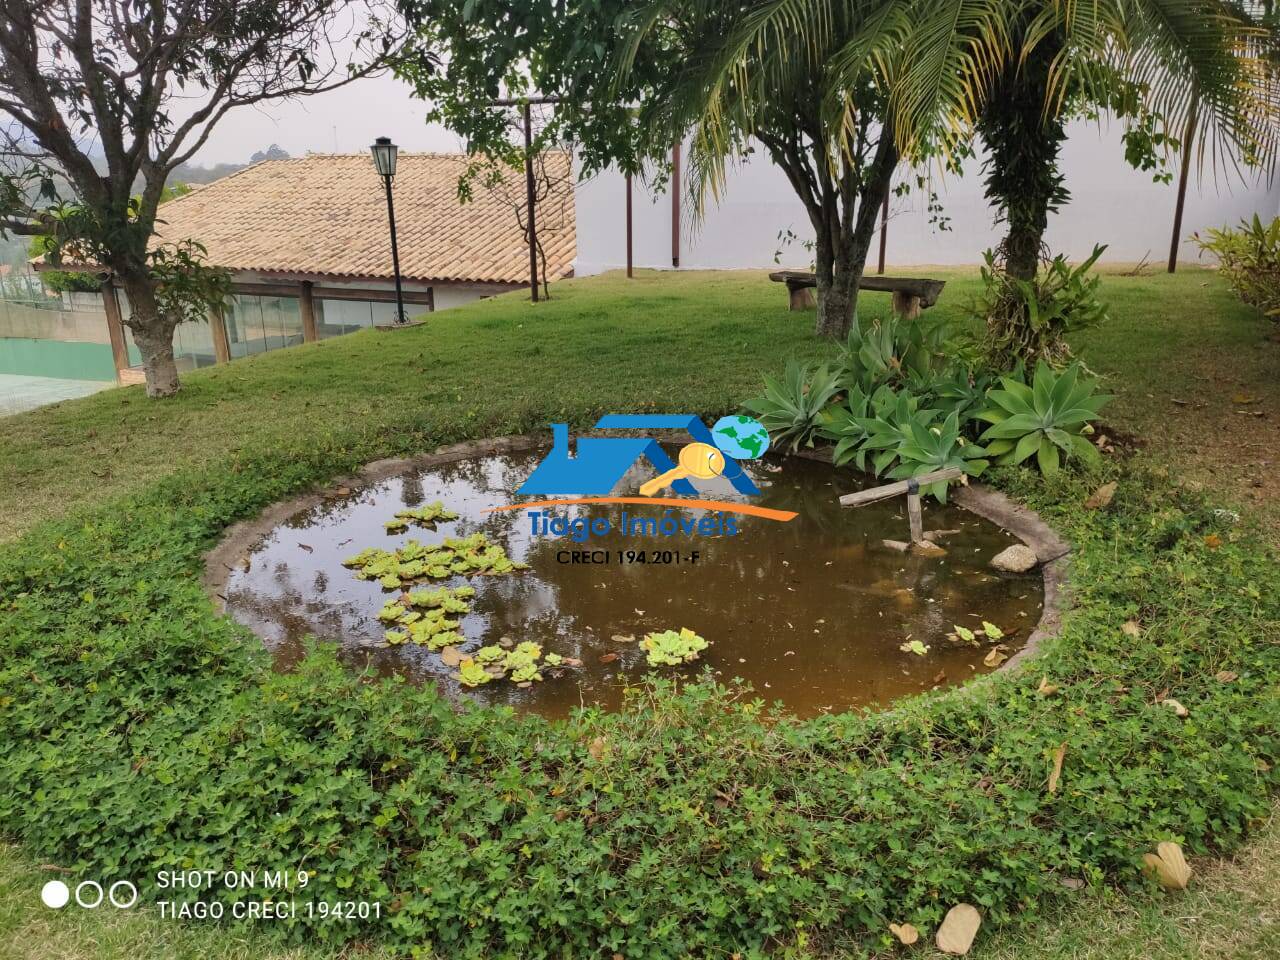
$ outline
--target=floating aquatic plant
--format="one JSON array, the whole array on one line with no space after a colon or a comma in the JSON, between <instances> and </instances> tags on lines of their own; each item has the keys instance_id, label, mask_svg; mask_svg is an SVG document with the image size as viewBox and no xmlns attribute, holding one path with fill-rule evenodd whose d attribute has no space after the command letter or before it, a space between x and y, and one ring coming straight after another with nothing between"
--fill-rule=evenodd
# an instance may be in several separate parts
<instances>
[{"instance_id":1,"label":"floating aquatic plant","mask_svg":"<svg viewBox=\"0 0 1280 960\"><path fill-rule=\"evenodd\" d=\"M926 655L930 647L918 640L914 639L903 643L898 647L902 652L909 652L921 656Z\"/></svg>"},{"instance_id":2,"label":"floating aquatic plant","mask_svg":"<svg viewBox=\"0 0 1280 960\"><path fill-rule=\"evenodd\" d=\"M469 658L461 662L457 678L464 686L474 687L489 683L494 679L482 666L473 659Z\"/></svg>"},{"instance_id":3,"label":"floating aquatic plant","mask_svg":"<svg viewBox=\"0 0 1280 960\"><path fill-rule=\"evenodd\" d=\"M647 634L640 646L647 651L647 661L650 666L677 665L698 659L699 653L708 647L708 642L688 628Z\"/></svg>"},{"instance_id":4,"label":"floating aquatic plant","mask_svg":"<svg viewBox=\"0 0 1280 960\"><path fill-rule=\"evenodd\" d=\"M511 560L501 546L490 542L482 532L463 538L446 538L442 543L429 546L412 539L395 550L369 548L343 561L344 566L355 569L357 579L376 580L386 589L397 589L406 584L428 579L443 579L454 576L499 575L527 567Z\"/></svg>"},{"instance_id":5,"label":"floating aquatic plant","mask_svg":"<svg viewBox=\"0 0 1280 960\"><path fill-rule=\"evenodd\" d=\"M496 645L487 645L479 649L474 655L474 659L484 664L493 663L504 660L507 655L507 651Z\"/></svg>"},{"instance_id":6,"label":"floating aquatic plant","mask_svg":"<svg viewBox=\"0 0 1280 960\"><path fill-rule=\"evenodd\" d=\"M415 508L398 511L394 519L386 522L384 526L388 533L400 532L406 529L412 524L431 527L438 521L452 521L458 519L458 515L444 507L440 500Z\"/></svg>"}]
</instances>

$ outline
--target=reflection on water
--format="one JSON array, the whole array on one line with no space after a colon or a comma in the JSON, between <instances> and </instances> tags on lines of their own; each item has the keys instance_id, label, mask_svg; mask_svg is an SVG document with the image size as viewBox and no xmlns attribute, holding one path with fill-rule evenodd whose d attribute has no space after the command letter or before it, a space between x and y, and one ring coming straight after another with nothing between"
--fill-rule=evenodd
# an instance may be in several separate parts
<instances>
[{"instance_id":1,"label":"reflection on water","mask_svg":"<svg viewBox=\"0 0 1280 960\"><path fill-rule=\"evenodd\" d=\"M1021 646L1039 617L1043 594L1039 575L1010 579L991 572L985 564L1012 539L993 525L957 508L926 504L926 528L959 530L945 540L948 554L938 560L892 552L879 541L907 537L902 498L855 509L840 508L836 497L864 485L860 475L800 458L747 466L763 493L751 503L799 513L790 523L737 516L737 536L624 537L615 530L620 513L661 517L663 507L602 505L557 508L557 515L609 519L614 531L583 544L534 535L526 512L486 513L485 509L506 503L538 461L540 453L492 455L415 472L302 512L267 535L227 583L228 612L263 637L282 669L298 662L306 634L338 642L351 665L436 682L449 694L561 715L583 702L617 706L625 680L641 678L648 668L639 646L612 638L687 626L712 642L700 662L678 671L691 676L708 666L722 679L743 678L766 700L779 700L799 715L877 703L983 673L983 651L946 640L953 623L977 629L986 618L1012 634L1011 647ZM531 569L507 576L451 579L450 587L469 582L478 591L471 612L460 621L468 651L500 639L530 640L584 665L523 690L505 681L462 692L437 654L417 646L379 647L385 628L375 617L386 599L397 595L355 578L340 562L370 545L392 548L411 538L427 543L481 531ZM398 510L438 499L460 516L456 521L388 536L381 526ZM680 562L617 563L619 551L675 552ZM726 481L699 482L704 496L743 502ZM616 493L630 496L652 471L637 464ZM607 563L570 562L574 551L609 551ZM931 646L925 657L898 650L909 637ZM702 510L676 511L687 522L706 515Z\"/></svg>"}]
</instances>

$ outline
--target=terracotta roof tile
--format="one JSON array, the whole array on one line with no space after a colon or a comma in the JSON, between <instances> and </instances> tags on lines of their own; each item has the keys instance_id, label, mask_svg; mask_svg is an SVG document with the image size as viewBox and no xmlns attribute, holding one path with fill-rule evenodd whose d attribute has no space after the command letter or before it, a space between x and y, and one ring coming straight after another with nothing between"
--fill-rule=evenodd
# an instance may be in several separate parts
<instances>
[{"instance_id":1,"label":"terracotta roof tile","mask_svg":"<svg viewBox=\"0 0 1280 960\"><path fill-rule=\"evenodd\" d=\"M160 240L196 239L207 247L209 262L235 270L326 275L337 277L392 277L392 265L384 190L370 157L366 155L319 155L261 162L161 206L156 229ZM471 201L462 205L457 198L457 182L468 160L462 154L408 154L400 153L393 187L402 276L415 280L522 283L528 278L528 249L512 208L478 184ZM539 227L551 279L565 276L571 269L576 250L573 190L568 186L538 206ZM523 175L511 172L502 190L523 197ZM550 167L567 172L569 155L560 152L547 158Z\"/></svg>"}]
</instances>

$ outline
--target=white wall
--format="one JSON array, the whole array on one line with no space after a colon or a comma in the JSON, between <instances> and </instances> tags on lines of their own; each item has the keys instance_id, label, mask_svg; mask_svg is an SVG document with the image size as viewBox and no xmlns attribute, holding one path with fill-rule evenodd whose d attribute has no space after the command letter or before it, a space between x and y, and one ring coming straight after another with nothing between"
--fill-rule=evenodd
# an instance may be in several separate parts
<instances>
[{"instance_id":1,"label":"white wall","mask_svg":"<svg viewBox=\"0 0 1280 960\"><path fill-rule=\"evenodd\" d=\"M1124 162L1120 124L1107 127L1081 122L1071 125L1061 164L1073 200L1051 219L1047 240L1053 251L1078 259L1088 255L1095 242L1109 245L1103 260L1133 262L1148 256L1157 264L1168 256L1177 184L1153 184L1150 174L1133 170ZM803 239L813 237L806 213L781 172L761 150L733 172L717 206L709 205L702 222L695 224L687 205L683 217L680 268L774 268L779 232L789 229ZM934 178L934 187L951 227L946 233L931 225L921 191L891 199L887 259L891 265L979 263L982 251L998 243L1000 235L981 189L981 157L967 162L964 177ZM578 186L576 195L578 276L625 267L625 180L612 170ZM1204 227L1231 224L1256 212L1268 220L1280 213L1280 183L1242 182L1235 174L1217 176L1207 168L1202 178L1192 171L1184 217L1180 260L1195 261L1199 251L1185 239ZM671 201L669 195L652 195L637 181L633 188L634 262L637 267L671 268ZM811 256L797 240L782 251L782 266L806 267ZM914 182L915 173L901 168L895 178Z\"/></svg>"}]
</instances>

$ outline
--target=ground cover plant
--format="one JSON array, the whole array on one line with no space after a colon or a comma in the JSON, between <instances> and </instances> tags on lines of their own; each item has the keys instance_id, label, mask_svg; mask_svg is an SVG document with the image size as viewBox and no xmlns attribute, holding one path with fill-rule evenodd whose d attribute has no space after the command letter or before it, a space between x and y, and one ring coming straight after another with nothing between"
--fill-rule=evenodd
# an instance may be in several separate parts
<instances>
[{"instance_id":1,"label":"ground cover plant","mask_svg":"<svg viewBox=\"0 0 1280 960\"><path fill-rule=\"evenodd\" d=\"M308 896L382 898L391 917L376 929L338 922L308 931L308 939L384 938L448 955L622 952L629 956L746 952L839 939L884 940L891 921L930 930L954 901L979 904L990 924L1024 917L1067 893L1062 878L1140 886L1140 860L1159 840L1178 839L1192 852L1231 848L1266 810L1276 776L1277 596L1274 555L1202 494L1180 489L1156 469L1110 467L1119 488L1107 509L1087 510L1082 503L1107 476L1003 468L993 479L1040 509L1076 542L1077 613L1031 671L909 702L885 714L776 721L757 703L705 686L677 695L664 685L636 694L631 711L608 717L589 711L562 726L492 710L455 713L432 693L353 679L322 649L296 675L273 674L250 636L215 616L198 583L201 553L230 521L405 442L402 422L279 446L266 437L30 531L0 555L0 822L32 852L80 872L131 874L193 858L232 867L295 864L318 871ZM691 354L674 368L659 355L648 368L628 368L635 405L679 379L680 398L711 415L737 403L704 380L703 358ZM412 427L422 444L496 432L492 421L444 401ZM592 371L569 355L565 364L580 374L571 419L582 424L617 400L615 370ZM749 386L777 348L779 328L724 339L738 387ZM505 306L499 302L458 316L480 358L519 321L487 327ZM292 391L275 375L306 359L240 367L250 392ZM500 389L525 393L530 427L559 415L563 403L516 380ZM558 302L561 348L585 325L571 295ZM445 371L442 386L474 381L474 356ZM1046 789L1054 753L1067 743L1059 789ZM172 413L198 432L200 417L186 401ZM1172 696L1189 709L1184 719L1160 704ZM660 341L678 319L649 328ZM31 419L7 434L21 442Z\"/></svg>"}]
</instances>

